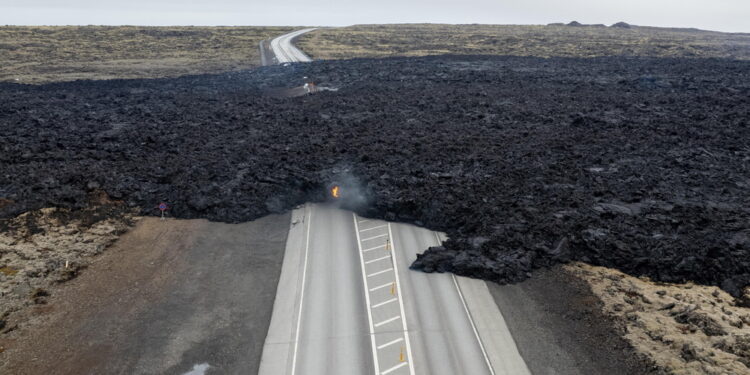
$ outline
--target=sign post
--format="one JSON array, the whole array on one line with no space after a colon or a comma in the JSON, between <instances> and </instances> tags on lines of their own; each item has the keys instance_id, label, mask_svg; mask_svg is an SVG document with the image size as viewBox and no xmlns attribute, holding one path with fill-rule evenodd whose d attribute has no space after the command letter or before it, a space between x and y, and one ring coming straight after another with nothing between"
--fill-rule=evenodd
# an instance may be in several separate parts
<instances>
[{"instance_id":1,"label":"sign post","mask_svg":"<svg viewBox=\"0 0 750 375\"><path fill-rule=\"evenodd\" d=\"M163 202L161 202L158 207L161 212L161 220L164 220L165 218L164 214L167 209L167 204Z\"/></svg>"}]
</instances>

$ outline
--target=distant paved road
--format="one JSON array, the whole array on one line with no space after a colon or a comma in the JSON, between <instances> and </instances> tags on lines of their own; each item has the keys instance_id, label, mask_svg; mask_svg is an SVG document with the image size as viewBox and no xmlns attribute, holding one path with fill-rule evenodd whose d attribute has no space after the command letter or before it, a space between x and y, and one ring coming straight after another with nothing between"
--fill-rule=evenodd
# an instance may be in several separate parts
<instances>
[{"instance_id":1,"label":"distant paved road","mask_svg":"<svg viewBox=\"0 0 750 375\"><path fill-rule=\"evenodd\" d=\"M306 29L298 30L278 37L272 40L270 44L277 63L300 62L309 62L313 60L309 57L292 44L293 39L305 33L315 30L317 28L308 28Z\"/></svg>"},{"instance_id":2,"label":"distant paved road","mask_svg":"<svg viewBox=\"0 0 750 375\"><path fill-rule=\"evenodd\" d=\"M299 374L394 374L434 374L459 375L504 374L523 375L529 372L484 282L466 279L447 274L427 274L408 270L408 266L418 252L439 243L438 233L414 226L367 219L329 205L307 205L294 212L271 322L260 366L260 375Z\"/></svg>"}]
</instances>

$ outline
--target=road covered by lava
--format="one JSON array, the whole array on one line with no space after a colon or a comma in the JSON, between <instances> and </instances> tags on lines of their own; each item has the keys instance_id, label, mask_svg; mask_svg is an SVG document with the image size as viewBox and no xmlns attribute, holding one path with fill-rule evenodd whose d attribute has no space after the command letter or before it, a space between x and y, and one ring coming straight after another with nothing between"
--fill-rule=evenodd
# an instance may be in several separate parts
<instances>
[{"instance_id":1,"label":"road covered by lava","mask_svg":"<svg viewBox=\"0 0 750 375\"><path fill-rule=\"evenodd\" d=\"M737 297L750 277L750 62L713 59L598 58L581 59L466 56L364 59L264 67L253 71L171 79L74 82L41 86L0 84L0 216L7 218L32 209L51 206L84 207L88 191L101 189L148 214L158 214L157 205L165 200L171 216L231 222L247 221L309 201L324 201L332 182L341 186L342 199L362 216L415 223L448 233L451 238L443 247L431 248L412 265L426 271L446 271L503 282L521 281L535 268L570 260L579 260L665 281L693 281L720 286ZM305 77L341 90L285 99L265 95L269 90L302 85Z\"/></svg>"}]
</instances>

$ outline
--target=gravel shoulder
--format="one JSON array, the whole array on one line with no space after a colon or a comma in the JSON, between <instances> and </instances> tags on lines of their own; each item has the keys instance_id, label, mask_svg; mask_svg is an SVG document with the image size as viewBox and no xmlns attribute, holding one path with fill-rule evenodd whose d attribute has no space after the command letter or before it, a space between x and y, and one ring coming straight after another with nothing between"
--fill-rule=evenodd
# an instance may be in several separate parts
<instances>
[{"instance_id":1,"label":"gravel shoulder","mask_svg":"<svg viewBox=\"0 0 750 375\"><path fill-rule=\"evenodd\" d=\"M28 311L29 316L17 319L35 319L37 324L25 326L1 336L0 345L6 349L0 356L0 372L18 374L62 373L89 374L121 373L138 374L182 374L197 366L208 365L210 374L254 373L258 369L263 344L270 320L290 219L288 214L265 217L255 221L241 224L224 224L198 220L160 220L156 218L142 218L134 229L123 236L76 279L51 289L47 302Z\"/></svg>"}]
</instances>

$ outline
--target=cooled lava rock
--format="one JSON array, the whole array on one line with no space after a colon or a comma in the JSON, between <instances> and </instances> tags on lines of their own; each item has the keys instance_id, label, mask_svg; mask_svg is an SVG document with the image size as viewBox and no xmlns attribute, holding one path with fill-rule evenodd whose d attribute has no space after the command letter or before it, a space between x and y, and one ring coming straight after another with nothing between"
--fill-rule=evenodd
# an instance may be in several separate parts
<instances>
[{"instance_id":1,"label":"cooled lava rock","mask_svg":"<svg viewBox=\"0 0 750 375\"><path fill-rule=\"evenodd\" d=\"M451 240L422 254L412 267L428 271L447 271L502 282L522 280L534 269L575 259L669 282L692 281L720 286L737 297L750 282L750 62L713 59L662 59L617 57L584 59L460 56L419 58L363 59L267 67L251 71L171 79L74 82L39 86L0 84L0 216L7 217L46 206L84 207L89 190L100 189L147 214L158 215L158 202L168 202L171 216L233 222L250 220L309 201L325 201L330 182L348 181L344 189L357 189L357 200L348 206L365 216L416 223L449 233ZM305 76L340 90L308 96L281 99L263 94L271 88L299 86Z\"/></svg>"}]
</instances>

